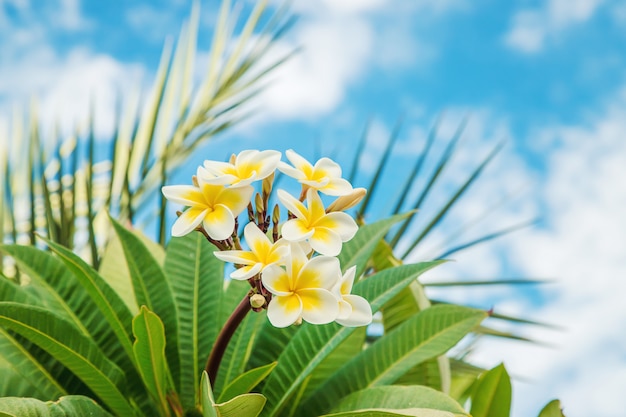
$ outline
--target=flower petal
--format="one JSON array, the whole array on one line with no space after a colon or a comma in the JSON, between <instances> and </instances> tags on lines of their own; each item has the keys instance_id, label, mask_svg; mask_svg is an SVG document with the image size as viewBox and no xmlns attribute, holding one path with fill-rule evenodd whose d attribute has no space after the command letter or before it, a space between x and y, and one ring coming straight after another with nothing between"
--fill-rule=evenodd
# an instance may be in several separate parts
<instances>
[{"instance_id":1,"label":"flower petal","mask_svg":"<svg viewBox=\"0 0 626 417\"><path fill-rule=\"evenodd\" d=\"M342 172L340 165L328 158L324 157L316 162L314 166L317 176L326 176L330 178L341 178Z\"/></svg>"},{"instance_id":2,"label":"flower petal","mask_svg":"<svg viewBox=\"0 0 626 417\"><path fill-rule=\"evenodd\" d=\"M294 283L294 289L297 291L304 289L321 288L329 290L333 288L341 278L341 272L339 260L331 256L317 256L308 261L301 269Z\"/></svg>"},{"instance_id":3,"label":"flower petal","mask_svg":"<svg viewBox=\"0 0 626 417\"><path fill-rule=\"evenodd\" d=\"M355 277L356 269L356 265L349 268L343 275L340 281L340 285L338 289L340 294L347 295L351 293Z\"/></svg>"},{"instance_id":4,"label":"flower petal","mask_svg":"<svg viewBox=\"0 0 626 417\"><path fill-rule=\"evenodd\" d=\"M314 235L315 230L307 227L305 221L298 219L292 219L283 224L281 231L283 238L288 241L293 242L297 242L302 241L309 238Z\"/></svg>"},{"instance_id":5,"label":"flower petal","mask_svg":"<svg viewBox=\"0 0 626 417\"><path fill-rule=\"evenodd\" d=\"M272 245L268 238L258 227L255 223L251 222L245 226L244 230L244 234L245 240L252 252L256 255L259 260L265 259L269 253L272 247Z\"/></svg>"},{"instance_id":6,"label":"flower petal","mask_svg":"<svg viewBox=\"0 0 626 417\"><path fill-rule=\"evenodd\" d=\"M170 185L162 187L162 193L169 201L186 206L199 206L206 207L206 201L199 188L189 185Z\"/></svg>"},{"instance_id":7,"label":"flower petal","mask_svg":"<svg viewBox=\"0 0 626 417\"><path fill-rule=\"evenodd\" d=\"M341 318L336 319L336 322L344 326L352 327L368 325L372 320L372 314L371 307L367 300L362 297L355 295L348 295L343 297L343 300L349 303L352 308L352 312L348 318Z\"/></svg>"},{"instance_id":8,"label":"flower petal","mask_svg":"<svg viewBox=\"0 0 626 417\"><path fill-rule=\"evenodd\" d=\"M302 307L302 318L306 321L313 324L324 324L329 323L335 320L339 312L339 307L337 298L329 291L324 289L308 289L299 291L297 294L300 298Z\"/></svg>"},{"instance_id":9,"label":"flower petal","mask_svg":"<svg viewBox=\"0 0 626 417\"><path fill-rule=\"evenodd\" d=\"M336 320L345 319L349 318L352 313L352 308L351 304L346 301L342 299L339 302L339 310L338 315Z\"/></svg>"},{"instance_id":10,"label":"flower petal","mask_svg":"<svg viewBox=\"0 0 626 417\"><path fill-rule=\"evenodd\" d=\"M244 266L234 271L230 274L230 278L238 280L245 280L250 278L254 276L259 273L262 269L263 265L260 263L255 263L257 264Z\"/></svg>"},{"instance_id":11,"label":"flower petal","mask_svg":"<svg viewBox=\"0 0 626 417\"><path fill-rule=\"evenodd\" d=\"M278 189L277 194L278 198L285 207L297 217L303 219L307 217L308 211L302 203L287 192L281 189Z\"/></svg>"},{"instance_id":12,"label":"flower petal","mask_svg":"<svg viewBox=\"0 0 626 417\"><path fill-rule=\"evenodd\" d=\"M298 170L283 162L280 162L277 167L278 170L284 174L297 180L304 180L306 177L303 172Z\"/></svg>"},{"instance_id":13,"label":"flower petal","mask_svg":"<svg viewBox=\"0 0 626 417\"><path fill-rule=\"evenodd\" d=\"M247 206L251 199L254 189L252 186L246 185L248 186L239 186L235 188L227 188L222 190L217 197L215 203L224 205L230 209L234 216L238 216Z\"/></svg>"},{"instance_id":14,"label":"flower petal","mask_svg":"<svg viewBox=\"0 0 626 417\"><path fill-rule=\"evenodd\" d=\"M193 231L196 227L201 224L210 210L192 207L182 213L175 222L172 227L172 236L178 237L183 236Z\"/></svg>"},{"instance_id":15,"label":"flower petal","mask_svg":"<svg viewBox=\"0 0 626 417\"><path fill-rule=\"evenodd\" d=\"M308 218L314 226L318 220L326 216L325 209L321 198L316 190L311 187L307 192L307 203L309 215Z\"/></svg>"},{"instance_id":16,"label":"flower petal","mask_svg":"<svg viewBox=\"0 0 626 417\"><path fill-rule=\"evenodd\" d=\"M354 219L348 214L341 212L332 212L323 217L314 224L316 228L320 227L327 228L338 234L343 242L347 241L353 238L358 231L358 227Z\"/></svg>"},{"instance_id":17,"label":"flower petal","mask_svg":"<svg viewBox=\"0 0 626 417\"><path fill-rule=\"evenodd\" d=\"M217 258L225 262L229 262L234 264L247 265L253 265L259 262L258 261L257 257L252 253L248 251L238 250L230 250L226 251L215 251L214 254Z\"/></svg>"},{"instance_id":18,"label":"flower petal","mask_svg":"<svg viewBox=\"0 0 626 417\"><path fill-rule=\"evenodd\" d=\"M312 166L309 161L304 158L293 150L290 149L285 152L287 158L293 165L296 169L305 173L312 170Z\"/></svg>"},{"instance_id":19,"label":"flower petal","mask_svg":"<svg viewBox=\"0 0 626 417\"><path fill-rule=\"evenodd\" d=\"M318 190L326 195L337 196L343 196L351 194L353 191L352 185L346 180L341 178L331 178L326 185Z\"/></svg>"},{"instance_id":20,"label":"flower petal","mask_svg":"<svg viewBox=\"0 0 626 417\"><path fill-rule=\"evenodd\" d=\"M256 151L244 154L245 151L240 153L237 158L237 166L241 163L249 164L256 172L256 179L264 179L276 170L281 158L281 153L273 150L267 150L263 151Z\"/></svg>"},{"instance_id":21,"label":"flower petal","mask_svg":"<svg viewBox=\"0 0 626 417\"><path fill-rule=\"evenodd\" d=\"M209 236L217 240L224 240L230 237L234 230L235 224L235 220L233 214L227 206L221 204L217 204L212 212L210 212L204 217L203 225Z\"/></svg>"},{"instance_id":22,"label":"flower petal","mask_svg":"<svg viewBox=\"0 0 626 417\"><path fill-rule=\"evenodd\" d=\"M292 293L291 280L287 272L282 268L276 265L270 265L265 268L261 276L262 282L266 289L276 296L287 296Z\"/></svg>"},{"instance_id":23,"label":"flower petal","mask_svg":"<svg viewBox=\"0 0 626 417\"><path fill-rule=\"evenodd\" d=\"M267 309L267 316L271 324L280 328L286 327L294 323L301 317L302 311L302 305L299 297L295 293L294 295L273 297L270 302Z\"/></svg>"},{"instance_id":24,"label":"flower petal","mask_svg":"<svg viewBox=\"0 0 626 417\"><path fill-rule=\"evenodd\" d=\"M334 257L340 254L342 246L342 240L339 234L335 233L334 231L327 228L320 227L316 227L313 234L309 239L309 243L314 250L322 255Z\"/></svg>"}]
</instances>

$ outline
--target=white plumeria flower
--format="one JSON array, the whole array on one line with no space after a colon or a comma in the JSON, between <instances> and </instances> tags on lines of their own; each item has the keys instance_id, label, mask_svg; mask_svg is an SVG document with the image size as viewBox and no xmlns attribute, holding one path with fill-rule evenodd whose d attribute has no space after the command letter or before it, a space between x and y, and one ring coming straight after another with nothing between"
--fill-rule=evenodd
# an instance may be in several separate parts
<instances>
[{"instance_id":1,"label":"white plumeria flower","mask_svg":"<svg viewBox=\"0 0 626 417\"><path fill-rule=\"evenodd\" d=\"M222 261L238 264L243 266L230 274L231 279L244 280L250 278L262 271L269 265L278 264L288 252L288 244L283 240L272 243L266 235L253 223L248 223L244 229L244 234L245 240L250 248L250 251L237 250L223 251L217 251L213 254Z\"/></svg>"},{"instance_id":2,"label":"white plumeria flower","mask_svg":"<svg viewBox=\"0 0 626 417\"><path fill-rule=\"evenodd\" d=\"M174 185L162 187L162 192L168 200L190 207L178 217L172 228L172 236L183 236L194 230L202 223L205 230L210 237L217 240L224 240L230 237L234 230L236 217L247 207L253 192L253 186L247 186L236 188L227 188L221 185L215 185L206 183L200 174L202 169L199 167L197 178L198 186L184 185Z\"/></svg>"},{"instance_id":3,"label":"white plumeria flower","mask_svg":"<svg viewBox=\"0 0 626 417\"><path fill-rule=\"evenodd\" d=\"M307 202L308 208L301 202L283 190L278 190L277 194L279 199L296 218L287 221L282 228L282 236L286 241L299 242L308 239L312 249L323 255L330 256L336 256L341 252L342 242L348 241L356 234L358 227L354 219L344 212L338 212L326 213L320 197L314 189L308 189L307 194Z\"/></svg>"},{"instance_id":4,"label":"white plumeria flower","mask_svg":"<svg viewBox=\"0 0 626 417\"><path fill-rule=\"evenodd\" d=\"M342 178L342 171L340 166L330 159L325 157L318 160L315 165L311 165L307 160L292 150L287 150L286 155L293 167L283 162L278 163L278 169L285 174L297 180L304 185L311 187L327 195L338 196L350 194L352 191L352 185L346 180Z\"/></svg>"},{"instance_id":5,"label":"white plumeria flower","mask_svg":"<svg viewBox=\"0 0 626 417\"><path fill-rule=\"evenodd\" d=\"M341 279L335 286L333 290L339 299L339 313L336 322L341 325L351 327L362 326L370 324L372 320L372 314L371 307L367 300L361 296L350 294L355 279L356 265L347 270Z\"/></svg>"},{"instance_id":6,"label":"white plumeria flower","mask_svg":"<svg viewBox=\"0 0 626 417\"><path fill-rule=\"evenodd\" d=\"M242 187L250 184L254 181L263 179L267 177L275 171L280 161L281 153L277 151L271 150L260 151L256 150L246 150L239 153L232 163L206 160L203 167L207 170L202 172L205 182L212 184L227 185L233 187Z\"/></svg>"},{"instance_id":7,"label":"white plumeria flower","mask_svg":"<svg viewBox=\"0 0 626 417\"><path fill-rule=\"evenodd\" d=\"M325 256L318 256L309 260L299 245L290 245L290 253L286 260L286 269L274 264L266 267L261 276L264 287L272 293L272 298L267 309L267 315L270 323L276 327L286 327L302 319L313 324L326 324L335 320L339 312L339 306L337 297L331 290L341 276L340 265L337 258Z\"/></svg>"}]
</instances>

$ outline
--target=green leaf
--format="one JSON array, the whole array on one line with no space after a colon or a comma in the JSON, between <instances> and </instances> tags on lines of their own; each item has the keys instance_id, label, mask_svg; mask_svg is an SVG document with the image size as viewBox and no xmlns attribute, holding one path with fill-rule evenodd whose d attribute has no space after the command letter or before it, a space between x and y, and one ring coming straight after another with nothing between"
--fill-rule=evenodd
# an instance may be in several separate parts
<instances>
[{"instance_id":1,"label":"green leaf","mask_svg":"<svg viewBox=\"0 0 626 417\"><path fill-rule=\"evenodd\" d=\"M549 402L541 411L538 417L565 417L562 411L561 402L557 399L556 399Z\"/></svg>"},{"instance_id":2,"label":"green leaf","mask_svg":"<svg viewBox=\"0 0 626 417\"><path fill-rule=\"evenodd\" d=\"M227 401L241 394L248 393L270 374L275 367L277 363L274 362L267 365L252 369L242 374L227 385L218 398L218 402Z\"/></svg>"},{"instance_id":3,"label":"green leaf","mask_svg":"<svg viewBox=\"0 0 626 417\"><path fill-rule=\"evenodd\" d=\"M115 337L112 337L113 341L117 340L116 344L119 343L130 360L134 357L131 341L130 341L132 317L128 309L117 293L111 288L97 272L76 255L69 250L51 241L47 241L51 250L55 252L72 272L80 284L89 295L90 301L84 304L89 305L94 304L102 314L103 318L103 325L111 329ZM92 306L89 310L95 310Z\"/></svg>"},{"instance_id":4,"label":"green leaf","mask_svg":"<svg viewBox=\"0 0 626 417\"><path fill-rule=\"evenodd\" d=\"M355 411L349 411L324 415L323 417L455 417L455 415L449 412L444 411L420 408L414 408L398 410L391 410L379 408L369 408L367 409L362 409Z\"/></svg>"},{"instance_id":5,"label":"green leaf","mask_svg":"<svg viewBox=\"0 0 626 417\"><path fill-rule=\"evenodd\" d=\"M509 376L503 364L501 364L483 374L478 380L471 399L472 404L470 412L473 417L508 417L510 413L512 391L511 393L511 384Z\"/></svg>"},{"instance_id":6,"label":"green leaf","mask_svg":"<svg viewBox=\"0 0 626 417\"><path fill-rule=\"evenodd\" d=\"M265 396L257 393L249 393L240 395L224 403L214 405L217 412L220 417L257 417L261 412L266 402Z\"/></svg>"},{"instance_id":7,"label":"green leaf","mask_svg":"<svg viewBox=\"0 0 626 417\"><path fill-rule=\"evenodd\" d=\"M124 302L132 315L138 314L139 310L136 300L128 266L125 262L120 262L120 259L123 259L124 253L119 237L115 234L111 234L104 251L99 269L99 273L121 298Z\"/></svg>"},{"instance_id":8,"label":"green leaf","mask_svg":"<svg viewBox=\"0 0 626 417\"><path fill-rule=\"evenodd\" d=\"M133 285L136 299L138 306L145 306L162 320L168 339L168 343L165 347L167 360L176 388L179 388L179 372L180 367L178 345L178 322L177 313L171 288L162 269L140 238L111 218L112 223L121 242Z\"/></svg>"},{"instance_id":9,"label":"green leaf","mask_svg":"<svg viewBox=\"0 0 626 417\"><path fill-rule=\"evenodd\" d=\"M214 407L215 402L212 390L211 385L207 372L203 370L201 378L201 390L200 401L202 409L203 417L219 417Z\"/></svg>"},{"instance_id":10,"label":"green leaf","mask_svg":"<svg viewBox=\"0 0 626 417\"><path fill-rule=\"evenodd\" d=\"M353 392L367 388L394 383L412 367L446 352L482 321L488 315L482 311L459 306L434 306L426 309L407 320L391 332L380 338L369 347L339 369L321 386L309 398L301 407L302 415L324 412L343 397Z\"/></svg>"},{"instance_id":11,"label":"green leaf","mask_svg":"<svg viewBox=\"0 0 626 417\"><path fill-rule=\"evenodd\" d=\"M30 354L25 348L3 329L0 329L0 373L3 377L0 381L0 397L7 396L18 396L22 397L30 396L45 400L57 398L67 394L66 390L51 376L49 371Z\"/></svg>"},{"instance_id":12,"label":"green leaf","mask_svg":"<svg viewBox=\"0 0 626 417\"><path fill-rule=\"evenodd\" d=\"M123 393L124 389L124 374L114 363L107 359L93 341L81 333L69 322L53 313L38 307L26 306L9 302L0 302L0 325L17 333L41 347L75 374L115 413L126 416L131 416L135 414Z\"/></svg>"},{"instance_id":13,"label":"green leaf","mask_svg":"<svg viewBox=\"0 0 626 417\"><path fill-rule=\"evenodd\" d=\"M353 265L357 265L356 278L360 277L379 242L387 233L393 225L408 217L410 214L401 214L369 224L360 227L353 239L345 243L339 256L340 263L344 272Z\"/></svg>"},{"instance_id":14,"label":"green leaf","mask_svg":"<svg viewBox=\"0 0 626 417\"><path fill-rule=\"evenodd\" d=\"M263 415L273 416L278 414L298 388L323 360L353 332L356 328L343 327L336 324L320 325L309 325L305 323L279 357L277 366L266 382L262 391L268 402L268 406L264 410ZM434 261L410 265L405 265L395 268L382 271L359 282L353 287L353 293L364 297L369 301L373 312L377 311L389 300L423 273L444 261Z\"/></svg>"},{"instance_id":15,"label":"green leaf","mask_svg":"<svg viewBox=\"0 0 626 417\"><path fill-rule=\"evenodd\" d=\"M171 239L167 248L164 269L170 284L177 312L179 334L178 343L180 362L180 388L181 402L185 408L192 408L198 403L199 383L202 370L221 326L219 312L222 295L224 264L213 255L214 247L199 233L193 233L184 237ZM169 339L168 332L168 343L172 343Z\"/></svg>"},{"instance_id":16,"label":"green leaf","mask_svg":"<svg viewBox=\"0 0 626 417\"><path fill-rule=\"evenodd\" d=\"M468 413L454 400L445 394L431 388L420 386L381 386L366 389L355 392L342 399L333 409L333 413L371 409L384 409L402 411L405 409L418 409L435 410L450 413L455 416L468 416ZM423 414L407 414L420 416Z\"/></svg>"},{"instance_id":17,"label":"green leaf","mask_svg":"<svg viewBox=\"0 0 626 417\"><path fill-rule=\"evenodd\" d=\"M58 401L43 402L33 398L26 398L8 397L0 398L0 416L19 417L73 417L78 416L101 417L113 417L102 408L92 399L87 397L75 395L61 397Z\"/></svg>"},{"instance_id":18,"label":"green leaf","mask_svg":"<svg viewBox=\"0 0 626 417\"><path fill-rule=\"evenodd\" d=\"M136 360L141 375L145 385L153 398L159 403L161 411L164 415L168 414L167 392L168 390L168 368L165 356L165 347L166 343L164 326L159 317L154 313L148 310L146 306L142 306L139 313L133 320L133 332L136 340L133 345Z\"/></svg>"}]
</instances>

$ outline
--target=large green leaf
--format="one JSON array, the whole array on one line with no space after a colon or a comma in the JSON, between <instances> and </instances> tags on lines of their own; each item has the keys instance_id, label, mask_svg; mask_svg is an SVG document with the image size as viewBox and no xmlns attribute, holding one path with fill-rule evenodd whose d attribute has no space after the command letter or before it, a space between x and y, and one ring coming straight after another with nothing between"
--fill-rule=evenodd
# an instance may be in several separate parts
<instances>
[{"instance_id":1,"label":"large green leaf","mask_svg":"<svg viewBox=\"0 0 626 417\"><path fill-rule=\"evenodd\" d=\"M218 402L227 401L241 394L248 393L270 374L276 365L276 363L271 363L267 365L252 369L240 375L227 385L218 399Z\"/></svg>"},{"instance_id":2,"label":"large green leaf","mask_svg":"<svg viewBox=\"0 0 626 417\"><path fill-rule=\"evenodd\" d=\"M167 336L168 342L165 347L166 355L171 373L174 380L175 387L179 388L179 379L180 369L178 345L178 319L172 290L163 270L139 237L111 218L112 223L121 242L133 285L135 295L138 307L145 306L162 320Z\"/></svg>"},{"instance_id":3,"label":"large green leaf","mask_svg":"<svg viewBox=\"0 0 626 417\"><path fill-rule=\"evenodd\" d=\"M178 344L180 363L180 393L183 406L189 408L198 404L199 383L202 370L221 326L219 313L222 294L224 265L213 254L213 246L199 233L193 233L184 237L171 239L167 248L164 269L172 291L177 312L179 337ZM169 339L168 333L168 343L173 343Z\"/></svg>"},{"instance_id":4,"label":"large green leaf","mask_svg":"<svg viewBox=\"0 0 626 417\"><path fill-rule=\"evenodd\" d=\"M103 319L103 324L110 328L114 335L114 339L121 345L128 358L134 358L131 341L132 326L132 317L127 307L120 297L104 280L98 273L83 260L66 248L53 242L48 241L49 248L55 252L72 272L80 284L89 295L90 301L84 304L91 306L90 310L96 310L93 305L102 313Z\"/></svg>"},{"instance_id":5,"label":"large green leaf","mask_svg":"<svg viewBox=\"0 0 626 417\"><path fill-rule=\"evenodd\" d=\"M309 398L301 407L301 415L312 415L328 410L343 397L358 390L378 386L392 384L414 366L444 353L451 348L487 316L486 312L459 306L435 306L424 310L407 320L393 331L380 338L369 347L339 369L321 386Z\"/></svg>"},{"instance_id":6,"label":"large green leaf","mask_svg":"<svg viewBox=\"0 0 626 417\"><path fill-rule=\"evenodd\" d=\"M385 409L402 411L404 409L411 409L434 410L451 413L455 416L468 416L468 414L458 403L448 396L436 390L427 387L419 386L381 386L366 389L352 393L340 401L332 410L333 413L371 409ZM424 411L424 416L429 416L428 412ZM423 414L408 414L420 416Z\"/></svg>"},{"instance_id":7,"label":"large green leaf","mask_svg":"<svg viewBox=\"0 0 626 417\"><path fill-rule=\"evenodd\" d=\"M3 377L0 381L0 397L5 396L29 396L45 400L54 399L67 394L66 390L55 380L47 369L40 363L25 349L23 345L1 328L0 331L0 373Z\"/></svg>"},{"instance_id":8,"label":"large green leaf","mask_svg":"<svg viewBox=\"0 0 626 417\"><path fill-rule=\"evenodd\" d=\"M204 370L201 379L201 405L203 417L257 417L260 413L266 401L264 397L260 394L246 394L240 395L224 403L216 404L208 375Z\"/></svg>"},{"instance_id":9,"label":"large green leaf","mask_svg":"<svg viewBox=\"0 0 626 417\"><path fill-rule=\"evenodd\" d=\"M61 397L58 401L51 401L45 402L32 398L24 398L8 397L0 398L0 416L19 417L75 417L79 416L100 417L113 417L92 399L87 397L73 395Z\"/></svg>"},{"instance_id":10,"label":"large green leaf","mask_svg":"<svg viewBox=\"0 0 626 417\"><path fill-rule=\"evenodd\" d=\"M263 414L269 416L278 415L298 388L311 374L317 366L356 329L335 324L321 325L309 325L305 323L279 357L277 366L268 379L262 392L266 397L268 402ZM443 261L434 261L410 265L405 265L395 268L382 271L357 283L353 289L353 293L363 296L369 301L373 312L377 311L389 300L423 273L441 263Z\"/></svg>"},{"instance_id":11,"label":"large green leaf","mask_svg":"<svg viewBox=\"0 0 626 417\"><path fill-rule=\"evenodd\" d=\"M557 399L556 399L549 402L541 411L538 417L565 417L562 411L561 402Z\"/></svg>"},{"instance_id":12,"label":"large green leaf","mask_svg":"<svg viewBox=\"0 0 626 417\"><path fill-rule=\"evenodd\" d=\"M511 404L511 384L509 376L503 364L501 364L484 373L478 380L474 389L471 400L472 404L470 411L473 417L509 417Z\"/></svg>"},{"instance_id":13,"label":"large green leaf","mask_svg":"<svg viewBox=\"0 0 626 417\"><path fill-rule=\"evenodd\" d=\"M69 320L82 333L91 337L108 358L125 370L133 388L140 379L134 370L129 336L118 337L126 331L115 328L115 321L119 321L118 314L127 321L124 325L130 333L130 322L132 318L123 305L115 303L119 298L98 275L77 256L59 245L51 244L51 248L60 252L61 260L44 251L28 246L9 245L0 247L0 249L14 258L22 270L28 274L32 281L31 285L14 291L21 293L32 287L36 290L35 294L40 297L40 302L34 305L40 305ZM18 298L12 300L31 304L32 298L14 293ZM0 288L11 286L4 281ZM100 304L104 310L95 307ZM123 344L126 339L127 345Z\"/></svg>"},{"instance_id":14,"label":"large green leaf","mask_svg":"<svg viewBox=\"0 0 626 417\"><path fill-rule=\"evenodd\" d=\"M360 277L373 253L381 239L386 235L393 225L408 217L409 214L401 214L369 224L361 226L354 237L343 245L339 258L343 272L354 265L357 265L356 278Z\"/></svg>"},{"instance_id":15,"label":"large green leaf","mask_svg":"<svg viewBox=\"0 0 626 417\"><path fill-rule=\"evenodd\" d=\"M145 385L153 398L158 403L162 414L167 416L169 408L167 400L167 394L169 386L169 371L165 356L165 347L166 343L164 327L162 322L156 314L148 310L146 306L142 306L139 313L133 320L133 331L135 338L133 349L135 354L135 358Z\"/></svg>"},{"instance_id":16,"label":"large green leaf","mask_svg":"<svg viewBox=\"0 0 626 417\"><path fill-rule=\"evenodd\" d=\"M459 416L449 412L437 410L421 408L411 408L398 410L394 410L379 408L370 408L366 409L361 409L354 411L350 411L328 414L327 414L322 417L452 417Z\"/></svg>"},{"instance_id":17,"label":"large green leaf","mask_svg":"<svg viewBox=\"0 0 626 417\"><path fill-rule=\"evenodd\" d=\"M123 393L125 389L123 372L112 362L106 358L102 352L93 341L81 333L69 322L53 313L38 307L24 306L17 303L5 302L0 302L0 325L19 334L44 349L51 355L78 376L102 401L106 406L119 415L128 416L136 414Z\"/></svg>"},{"instance_id":18,"label":"large green leaf","mask_svg":"<svg viewBox=\"0 0 626 417\"><path fill-rule=\"evenodd\" d=\"M126 262L120 262L124 257L124 251L119 238L116 234L111 234L104 251L98 272L115 291L125 303L132 315L137 315L139 308L136 301L129 270Z\"/></svg>"}]
</instances>

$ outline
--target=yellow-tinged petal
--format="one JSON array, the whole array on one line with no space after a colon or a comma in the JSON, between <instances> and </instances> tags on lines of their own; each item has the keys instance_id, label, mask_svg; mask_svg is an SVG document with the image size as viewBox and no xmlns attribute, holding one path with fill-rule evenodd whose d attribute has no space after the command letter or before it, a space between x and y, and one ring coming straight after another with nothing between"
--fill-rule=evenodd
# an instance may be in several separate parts
<instances>
[{"instance_id":1,"label":"yellow-tinged petal","mask_svg":"<svg viewBox=\"0 0 626 417\"><path fill-rule=\"evenodd\" d=\"M332 322L337 318L339 311L338 300L331 292L325 289L317 288L319 289L309 289L299 290L297 294L301 301L302 309L302 319L313 324L324 324Z\"/></svg>"},{"instance_id":2,"label":"yellow-tinged petal","mask_svg":"<svg viewBox=\"0 0 626 417\"><path fill-rule=\"evenodd\" d=\"M345 318L337 318L336 322L344 326L351 327L362 326L370 324L372 321L372 314L371 307L367 300L362 297L355 295L347 295L342 297L344 301L350 304L352 310L349 316Z\"/></svg>"},{"instance_id":3,"label":"yellow-tinged petal","mask_svg":"<svg viewBox=\"0 0 626 417\"><path fill-rule=\"evenodd\" d=\"M299 297L295 294L287 296L274 296L269 303L267 311L267 316L271 324L280 328L286 327L296 322L302 316L302 304Z\"/></svg>"},{"instance_id":4,"label":"yellow-tinged petal","mask_svg":"<svg viewBox=\"0 0 626 417\"><path fill-rule=\"evenodd\" d=\"M329 290L333 288L341 278L341 270L339 260L331 256L317 256L308 261L301 269L294 284L294 288L297 292L303 289L322 288Z\"/></svg>"},{"instance_id":5,"label":"yellow-tinged petal","mask_svg":"<svg viewBox=\"0 0 626 417\"><path fill-rule=\"evenodd\" d=\"M308 210L299 200L292 196L287 192L281 189L277 191L278 198L283 205L292 213L297 217L303 219L307 217Z\"/></svg>"},{"instance_id":6,"label":"yellow-tinged petal","mask_svg":"<svg viewBox=\"0 0 626 417\"><path fill-rule=\"evenodd\" d=\"M345 319L349 318L352 312L352 308L351 304L346 301L342 299L340 299L338 304L339 308L338 317L337 315L337 320Z\"/></svg>"},{"instance_id":7,"label":"yellow-tinged petal","mask_svg":"<svg viewBox=\"0 0 626 417\"><path fill-rule=\"evenodd\" d=\"M262 282L265 288L275 296L287 296L293 293L293 289L291 283L291 279L286 270L276 265L268 265L263 271L261 277Z\"/></svg>"},{"instance_id":8,"label":"yellow-tinged petal","mask_svg":"<svg viewBox=\"0 0 626 417\"><path fill-rule=\"evenodd\" d=\"M251 250L257 257L258 261L263 261L269 254L272 249L272 244L267 236L259 229L257 225L251 222L246 225L244 229L244 234L245 240Z\"/></svg>"},{"instance_id":9,"label":"yellow-tinged petal","mask_svg":"<svg viewBox=\"0 0 626 417\"><path fill-rule=\"evenodd\" d=\"M356 271L356 266L351 266L343 275L338 285L338 293L342 295L346 295L351 293L355 277Z\"/></svg>"},{"instance_id":10,"label":"yellow-tinged petal","mask_svg":"<svg viewBox=\"0 0 626 417\"><path fill-rule=\"evenodd\" d=\"M310 188L307 192L308 218L311 226L316 225L317 221L322 218L326 216L325 208L322 202L321 198L315 189Z\"/></svg>"},{"instance_id":11,"label":"yellow-tinged petal","mask_svg":"<svg viewBox=\"0 0 626 417\"><path fill-rule=\"evenodd\" d=\"M352 185L346 180L341 178L331 178L323 187L318 189L325 194L333 196L341 196L350 195L353 191Z\"/></svg>"},{"instance_id":12,"label":"yellow-tinged petal","mask_svg":"<svg viewBox=\"0 0 626 417\"><path fill-rule=\"evenodd\" d=\"M332 203L326 208L327 212L344 211L357 205L364 198L368 191L364 188L360 187L352 190L351 194L340 196Z\"/></svg>"},{"instance_id":13,"label":"yellow-tinged petal","mask_svg":"<svg viewBox=\"0 0 626 417\"><path fill-rule=\"evenodd\" d=\"M234 231L235 221L233 214L227 206L218 203L214 208L214 210L207 213L203 222L203 227L211 238L218 240L224 240L230 237Z\"/></svg>"},{"instance_id":14,"label":"yellow-tinged petal","mask_svg":"<svg viewBox=\"0 0 626 417\"><path fill-rule=\"evenodd\" d=\"M322 227L316 227L313 234L309 239L309 243L314 250L320 254L333 257L340 254L342 246L342 240L339 234L330 229Z\"/></svg>"},{"instance_id":15,"label":"yellow-tinged petal","mask_svg":"<svg viewBox=\"0 0 626 417\"><path fill-rule=\"evenodd\" d=\"M253 264L255 265L250 265L244 266L234 271L230 274L230 278L238 280L245 280L250 278L258 274L262 269L262 264L258 263Z\"/></svg>"},{"instance_id":16,"label":"yellow-tinged petal","mask_svg":"<svg viewBox=\"0 0 626 417\"><path fill-rule=\"evenodd\" d=\"M345 242L353 238L358 230L358 226L353 218L347 214L342 212L332 212L324 216L317 221L314 226L327 228L338 234L343 242Z\"/></svg>"},{"instance_id":17,"label":"yellow-tinged petal","mask_svg":"<svg viewBox=\"0 0 626 417\"><path fill-rule=\"evenodd\" d=\"M328 158L324 157L316 162L314 166L314 170L318 177L341 178L342 174L341 166L335 162Z\"/></svg>"},{"instance_id":18,"label":"yellow-tinged petal","mask_svg":"<svg viewBox=\"0 0 626 417\"><path fill-rule=\"evenodd\" d=\"M287 158L293 165L296 169L303 172L308 170L312 171L313 166L304 158L293 150L290 149L285 152Z\"/></svg>"},{"instance_id":19,"label":"yellow-tinged petal","mask_svg":"<svg viewBox=\"0 0 626 417\"><path fill-rule=\"evenodd\" d=\"M215 204L222 204L230 209L234 216L238 216L241 212L245 210L251 199L254 189L252 186L242 186L244 187L230 188L222 188L216 197Z\"/></svg>"},{"instance_id":20,"label":"yellow-tinged petal","mask_svg":"<svg viewBox=\"0 0 626 417\"><path fill-rule=\"evenodd\" d=\"M202 222L209 211L208 209L204 209L192 207L183 212L178 218L175 222L172 227L172 235L176 237L184 236L194 230Z\"/></svg>"},{"instance_id":21,"label":"yellow-tinged petal","mask_svg":"<svg viewBox=\"0 0 626 417\"><path fill-rule=\"evenodd\" d=\"M240 250L230 250L226 251L217 251L213 253L219 259L225 262L230 262L234 264L247 265L255 265L258 261L257 257L251 252Z\"/></svg>"},{"instance_id":22,"label":"yellow-tinged petal","mask_svg":"<svg viewBox=\"0 0 626 417\"><path fill-rule=\"evenodd\" d=\"M291 242L299 242L309 238L314 235L315 229L309 228L306 221L296 218L298 219L292 219L286 222L282 227L281 232L284 239Z\"/></svg>"},{"instance_id":23,"label":"yellow-tinged petal","mask_svg":"<svg viewBox=\"0 0 626 417\"><path fill-rule=\"evenodd\" d=\"M186 206L206 206L206 201L200 190L196 187L188 185L171 185L162 187L162 192L165 197L172 202Z\"/></svg>"}]
</instances>

